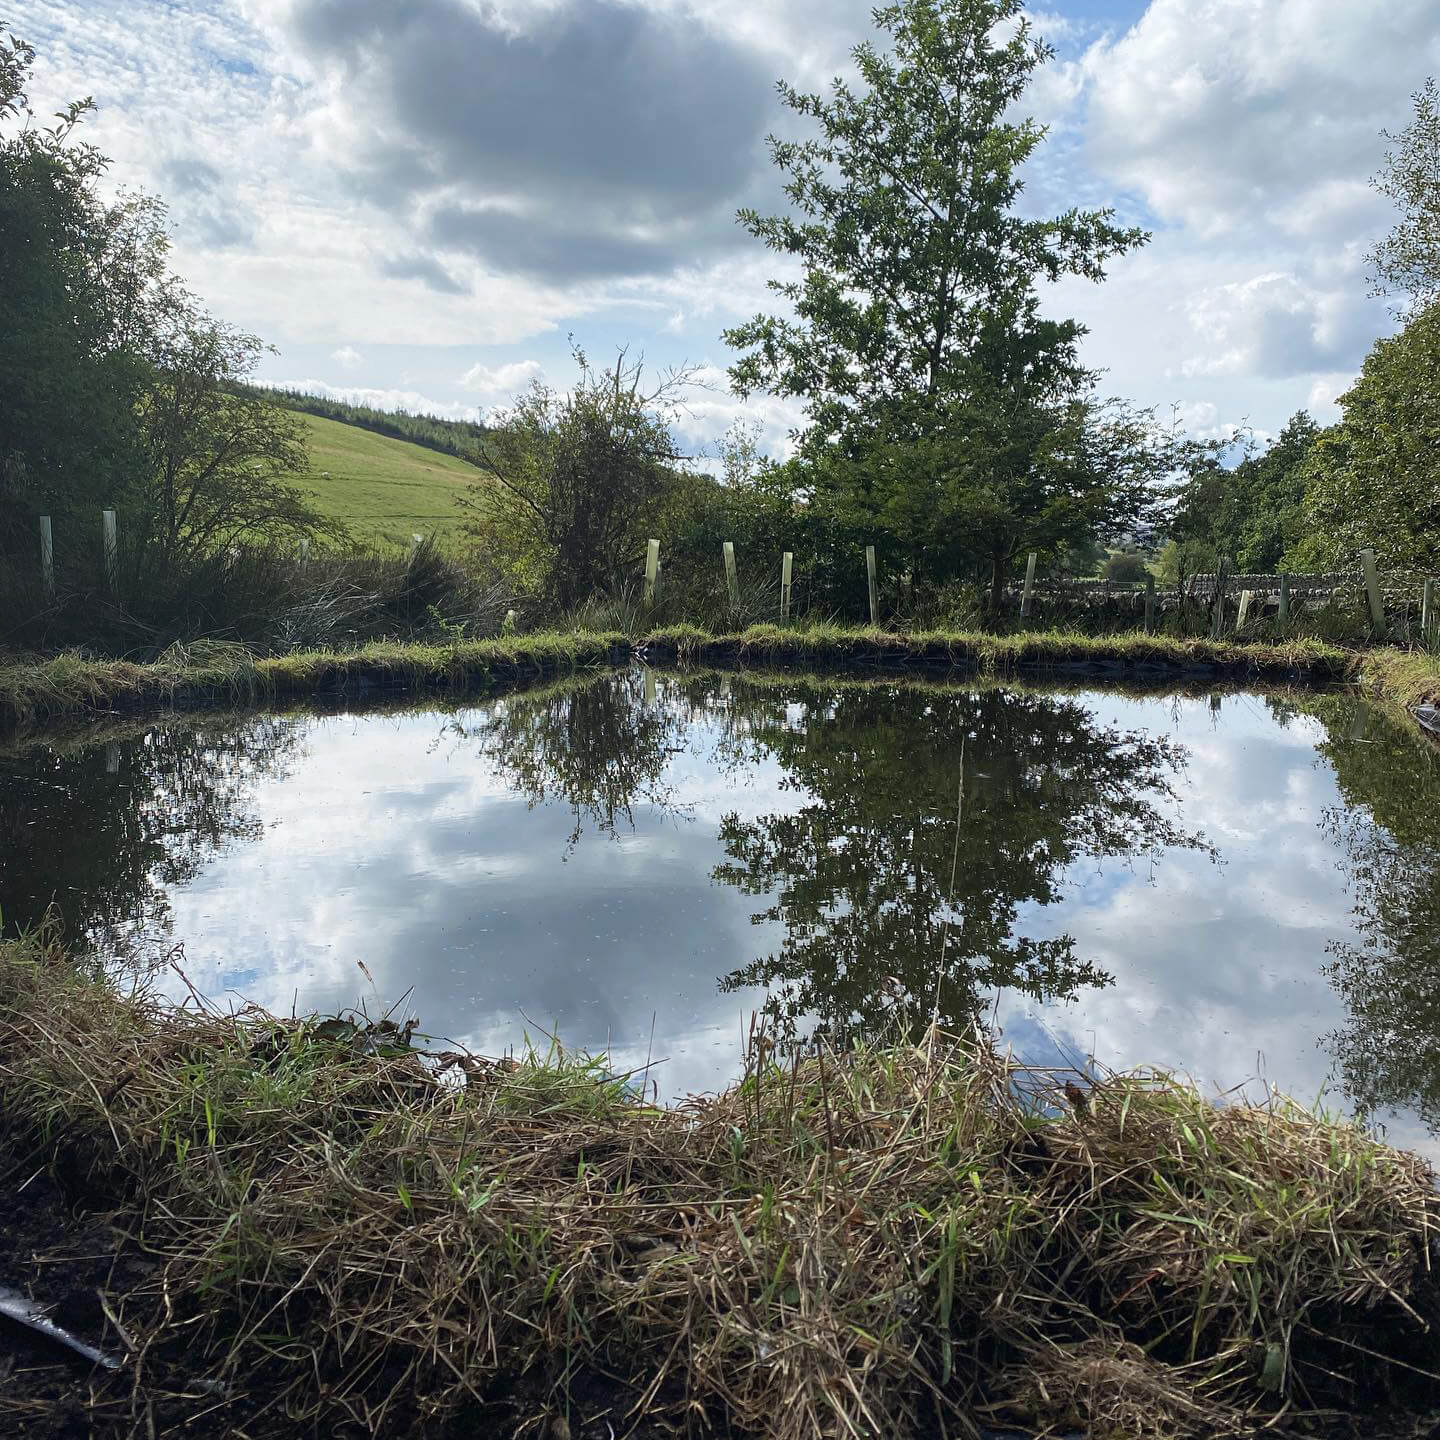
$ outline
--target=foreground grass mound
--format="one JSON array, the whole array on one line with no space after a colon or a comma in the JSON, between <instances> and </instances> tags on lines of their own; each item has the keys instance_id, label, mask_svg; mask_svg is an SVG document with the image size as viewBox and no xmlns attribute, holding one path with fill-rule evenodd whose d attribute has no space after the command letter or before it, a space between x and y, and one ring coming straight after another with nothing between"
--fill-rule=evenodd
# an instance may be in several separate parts
<instances>
[{"instance_id":1,"label":"foreground grass mound","mask_svg":"<svg viewBox=\"0 0 1440 1440\"><path fill-rule=\"evenodd\" d=\"M921 1044L778 1059L756 1044L743 1082L723 1095L659 1110L593 1060L425 1060L376 1027L175 1009L77 977L55 945L34 941L0 947L0 1099L8 1141L46 1157L75 1193L112 1203L161 1261L153 1281L111 1302L131 1339L136 1375L181 1352L189 1371L225 1382L248 1435L314 1433L587 1434L586 1399L602 1379L615 1435L641 1416L700 1432L781 1438L965 1435L979 1422L1078 1425L1112 1436L1240 1434L1280 1412L1374 1413L1440 1371L1435 1249L1440 1203L1424 1163L1287 1102L1219 1107L1164 1075L1118 1075L1064 1102L1050 1077L1022 1069L980 1037L927 1036Z\"/></svg>"}]
</instances>

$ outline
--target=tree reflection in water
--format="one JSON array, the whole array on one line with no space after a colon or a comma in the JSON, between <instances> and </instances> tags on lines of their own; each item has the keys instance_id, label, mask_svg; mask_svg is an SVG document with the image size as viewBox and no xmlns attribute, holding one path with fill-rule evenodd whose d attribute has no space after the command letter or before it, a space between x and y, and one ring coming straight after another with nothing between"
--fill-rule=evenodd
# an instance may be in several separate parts
<instances>
[{"instance_id":1,"label":"tree reflection in water","mask_svg":"<svg viewBox=\"0 0 1440 1440\"><path fill-rule=\"evenodd\" d=\"M724 815L714 881L758 900L754 921L780 929L776 945L721 977L724 988L765 987L773 1021L792 1030L816 1022L841 1032L893 1023L897 1010L916 1023L964 1024L1001 987L1052 1001L1111 979L1033 910L1061 899L1075 865L1153 862L1167 847L1207 848L1178 823L1172 797L1186 751L1172 739L1104 724L1082 700L1053 692L848 680L625 673L513 696L439 723L535 804L558 802L570 807L572 847L587 826L614 835L639 807L677 818L692 814L677 796L675 756L700 747L695 761L737 785L758 765L778 768L780 796L760 816ZM257 784L284 775L304 744L309 718L259 715L174 721L119 733L110 744L58 741L0 754L0 899L7 934L37 924L53 900L73 942L132 963L164 952L171 940L170 892L190 884L222 852L260 837ZM1412 1109L1440 1132L1440 751L1352 696L1311 696L1268 703L1281 724L1306 713L1324 728L1318 754L1334 771L1341 801L1321 821L1351 894L1354 936L1331 944L1326 973L1347 1006L1347 1022L1326 1038L1345 1089L1362 1110Z\"/></svg>"},{"instance_id":2,"label":"tree reflection in water","mask_svg":"<svg viewBox=\"0 0 1440 1440\"><path fill-rule=\"evenodd\" d=\"M605 673L583 682L568 681L542 691L528 692L496 701L477 717L455 717L445 724L443 735L471 747L534 806L563 802L572 813L571 849L578 844L587 821L602 833L615 836L618 824L632 825L636 804L681 817L687 808L677 800L668 773L671 757L685 750L693 713L690 708L672 703L664 706L644 703L644 679L628 673Z\"/></svg>"},{"instance_id":3,"label":"tree reflection in water","mask_svg":"<svg viewBox=\"0 0 1440 1440\"><path fill-rule=\"evenodd\" d=\"M772 1019L790 1031L810 1016L834 1034L893 1023L898 1013L918 1027L936 1017L949 1027L971 1022L989 995L1002 988L1053 1001L1112 979L1077 951L1070 935L1041 938L1025 933L1020 909L1059 901L1068 868L1080 862L1154 860L1168 847L1206 848L1165 813L1185 749L1168 738L1104 725L1080 701L1060 695L1013 690L822 682L758 691L742 706L747 743L767 749L780 763L797 805L753 820L727 816L720 836L730 859L713 872L719 881L770 899L754 919L785 926L780 949L724 977L724 987L767 986Z\"/></svg>"},{"instance_id":4,"label":"tree reflection in water","mask_svg":"<svg viewBox=\"0 0 1440 1440\"><path fill-rule=\"evenodd\" d=\"M98 744L78 740L30 747L0 755L0 843L5 857L0 889L6 935L32 928L53 904L72 946L129 963L143 963L169 949L171 926L170 890L188 884L216 857L236 843L257 839L264 825L252 802L258 782L283 776L309 725L305 719L262 715L162 723Z\"/></svg>"},{"instance_id":5,"label":"tree reflection in water","mask_svg":"<svg viewBox=\"0 0 1440 1440\"><path fill-rule=\"evenodd\" d=\"M1081 861L1154 859L1168 846L1204 847L1163 812L1186 752L1171 739L1103 725L1075 698L1022 691L787 679L771 681L703 675L666 676L657 701L647 704L636 676L612 676L549 695L517 697L463 734L534 803L562 799L574 813L573 846L588 821L611 833L636 803L676 810L667 774L670 756L685 748L697 719L712 728L714 767L736 778L764 760L779 761L782 791L796 802L758 820L726 815L719 834L728 858L712 872L719 883L768 899L753 920L785 927L781 948L722 976L721 988L766 987L772 1019L793 1032L806 1016L846 1030L892 1019L898 1003L916 1018L968 1023L984 995L1003 987L1054 1000L1111 978L1077 953L1071 936L1034 937L1016 928L1021 906L1058 901L1067 868ZM957 831L962 746L965 795Z\"/></svg>"},{"instance_id":6,"label":"tree reflection in water","mask_svg":"<svg viewBox=\"0 0 1440 1440\"><path fill-rule=\"evenodd\" d=\"M1343 804L1325 812L1321 829L1343 854L1357 940L1332 942L1327 973L1349 1012L1345 1026L1326 1037L1347 1093L1361 1112L1412 1109L1433 1132L1440 1133L1440 750L1380 711L1352 697L1320 697L1304 706L1324 724L1327 736L1318 749L1333 767Z\"/></svg>"}]
</instances>

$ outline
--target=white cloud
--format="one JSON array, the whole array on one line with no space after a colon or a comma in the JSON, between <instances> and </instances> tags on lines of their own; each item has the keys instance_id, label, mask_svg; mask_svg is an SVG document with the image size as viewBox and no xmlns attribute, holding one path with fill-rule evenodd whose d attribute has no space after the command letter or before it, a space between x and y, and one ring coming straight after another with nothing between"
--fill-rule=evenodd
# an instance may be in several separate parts
<instances>
[{"instance_id":1,"label":"white cloud","mask_svg":"<svg viewBox=\"0 0 1440 1440\"><path fill-rule=\"evenodd\" d=\"M459 379L459 383L464 389L478 393L489 403L509 400L523 390L534 380L543 376L542 366L536 360L525 360L493 366L478 363L470 367Z\"/></svg>"},{"instance_id":2,"label":"white cloud","mask_svg":"<svg viewBox=\"0 0 1440 1440\"><path fill-rule=\"evenodd\" d=\"M1182 362L1181 373L1187 376L1257 374L1278 378L1310 374L1329 368L1358 348L1354 342L1364 334L1364 321L1355 314L1361 307L1346 292L1324 291L1303 282L1294 273L1271 272L1193 293L1186 308L1197 336L1204 344L1202 351Z\"/></svg>"},{"instance_id":3,"label":"white cloud","mask_svg":"<svg viewBox=\"0 0 1440 1440\"><path fill-rule=\"evenodd\" d=\"M352 346L347 345L337 349L331 353L331 358L344 369L351 370L358 368L364 358L362 354Z\"/></svg>"},{"instance_id":4,"label":"white cloud","mask_svg":"<svg viewBox=\"0 0 1440 1440\"><path fill-rule=\"evenodd\" d=\"M1058 180L1074 190L1089 174L1119 193L1121 210L1155 230L1146 252L1113 265L1109 284L1074 303L1095 332L1086 353L1112 370L1121 390L1144 399L1214 404L1221 415L1276 429L1286 416L1354 373L1372 341L1393 325L1383 306L1367 297L1363 255L1390 220L1385 204L1367 183L1384 156L1380 129L1405 123L1409 93L1440 65L1440 36L1432 0L1399 0L1382 8L1340 0L1153 0L1138 21L1062 62L1046 93L1069 103L1059 114L1061 134L1078 137Z\"/></svg>"},{"instance_id":5,"label":"white cloud","mask_svg":"<svg viewBox=\"0 0 1440 1440\"><path fill-rule=\"evenodd\" d=\"M789 433L803 422L803 409L797 400L758 395L744 402L731 391L726 371L715 363L707 362L696 367L675 427L679 436L689 444L698 459L706 460L715 442L737 423L752 425L756 429L759 454L776 460L785 460L793 449Z\"/></svg>"},{"instance_id":6,"label":"white cloud","mask_svg":"<svg viewBox=\"0 0 1440 1440\"><path fill-rule=\"evenodd\" d=\"M1097 42L1082 62L1090 79L1087 117L1091 154L1105 172L1137 190L1158 214L1203 236L1318 218L1331 231L1354 226L1356 205L1366 200L1365 182L1383 157L1379 129L1404 117L1407 95L1434 69L1440 50L1433 0L1391 0L1385 5L1356 4L1353 0L1154 0L1138 23L1121 37ZM1367 219L1380 214L1381 204L1370 196Z\"/></svg>"}]
</instances>

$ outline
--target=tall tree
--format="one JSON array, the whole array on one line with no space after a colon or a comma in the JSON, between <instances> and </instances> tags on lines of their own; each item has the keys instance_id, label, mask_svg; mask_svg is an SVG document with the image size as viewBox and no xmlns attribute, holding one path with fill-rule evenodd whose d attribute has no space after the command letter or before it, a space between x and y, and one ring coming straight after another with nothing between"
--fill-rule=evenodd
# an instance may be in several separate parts
<instances>
[{"instance_id":1,"label":"tall tree","mask_svg":"<svg viewBox=\"0 0 1440 1440\"><path fill-rule=\"evenodd\" d=\"M48 128L36 123L24 91L35 58L32 47L0 30L0 542L34 547L33 517L42 510L58 517L58 535L97 534L94 510L102 501L123 511L130 544L157 543L167 563L235 542L340 532L321 518L287 478L307 467L300 429L292 415L237 384L252 372L261 343L211 318L169 270L164 205L154 197L134 194L108 204L98 190L109 162L76 131L93 107L88 99L74 102ZM66 512L89 511L68 525ZM99 561L98 543L90 553L91 570Z\"/></svg>"},{"instance_id":2,"label":"tall tree","mask_svg":"<svg viewBox=\"0 0 1440 1440\"><path fill-rule=\"evenodd\" d=\"M1221 557L1244 572L1267 573L1277 570L1287 551L1301 540L1305 530L1304 497L1311 451L1322 432L1307 412L1299 411L1265 449L1254 452L1248 437L1237 437L1234 443L1248 452L1237 464L1227 466L1218 448L1193 468L1178 488L1166 528L1177 549L1171 556L1171 569L1183 564L1186 573L1212 569Z\"/></svg>"},{"instance_id":3,"label":"tall tree","mask_svg":"<svg viewBox=\"0 0 1440 1440\"><path fill-rule=\"evenodd\" d=\"M741 222L774 252L801 263L804 278L770 282L792 314L758 315L724 337L743 354L730 371L736 390L801 397L808 413L801 452L815 463L806 480L820 497L860 510L889 532L906 562L919 573L944 572L983 559L997 589L1010 558L1020 546L1057 547L1106 522L1125 523L1113 503L1149 476L1150 447L1139 447L1140 475L1128 473L1146 429L1128 420L1122 455L1114 451L1115 429L1092 441L1094 377L1079 361L1080 323L1042 316L1037 286L1071 274L1101 281L1106 261L1145 242L1144 231L1115 224L1112 212L1071 210L1050 219L1020 213L1021 168L1045 137L1042 125L1012 116L1035 72L1053 53L1033 33L1020 0L905 0L874 12L893 48L864 43L854 51L860 88L836 80L828 98L779 84L782 101L819 131L812 139L769 141L794 212L772 218L742 210ZM1134 484L1116 486L1116 463Z\"/></svg>"},{"instance_id":4,"label":"tall tree","mask_svg":"<svg viewBox=\"0 0 1440 1440\"><path fill-rule=\"evenodd\" d=\"M1413 98L1414 115L1411 124L1397 134L1382 132L1393 148L1387 152L1383 168L1371 183L1398 206L1401 216L1392 230L1369 255L1374 294L1406 296L1415 308L1421 308L1440 298L1440 88L1432 77Z\"/></svg>"}]
</instances>

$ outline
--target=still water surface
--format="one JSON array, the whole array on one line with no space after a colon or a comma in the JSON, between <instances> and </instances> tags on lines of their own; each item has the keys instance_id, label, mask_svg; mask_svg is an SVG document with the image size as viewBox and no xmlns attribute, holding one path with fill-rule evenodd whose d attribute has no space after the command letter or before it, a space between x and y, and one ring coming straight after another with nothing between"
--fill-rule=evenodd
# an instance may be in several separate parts
<instances>
[{"instance_id":1,"label":"still water surface","mask_svg":"<svg viewBox=\"0 0 1440 1440\"><path fill-rule=\"evenodd\" d=\"M732 1077L747 1017L758 1010L802 1036L940 1018L958 1026L981 1014L1027 1059L1174 1066L1214 1088L1261 1082L1372 1114L1397 1143L1440 1152L1440 757L1354 697L1238 695L1146 698L1103 692L650 672L607 675L459 709L175 720L95 744L61 739L0 754L0 900L9 931L58 906L68 931L115 965L149 966L166 989L181 986L167 953L201 991L286 1012L401 1003L428 1031L492 1054L555 1031L571 1046L608 1051L625 1067L655 1059L662 1094L714 1089Z\"/></svg>"}]
</instances>

